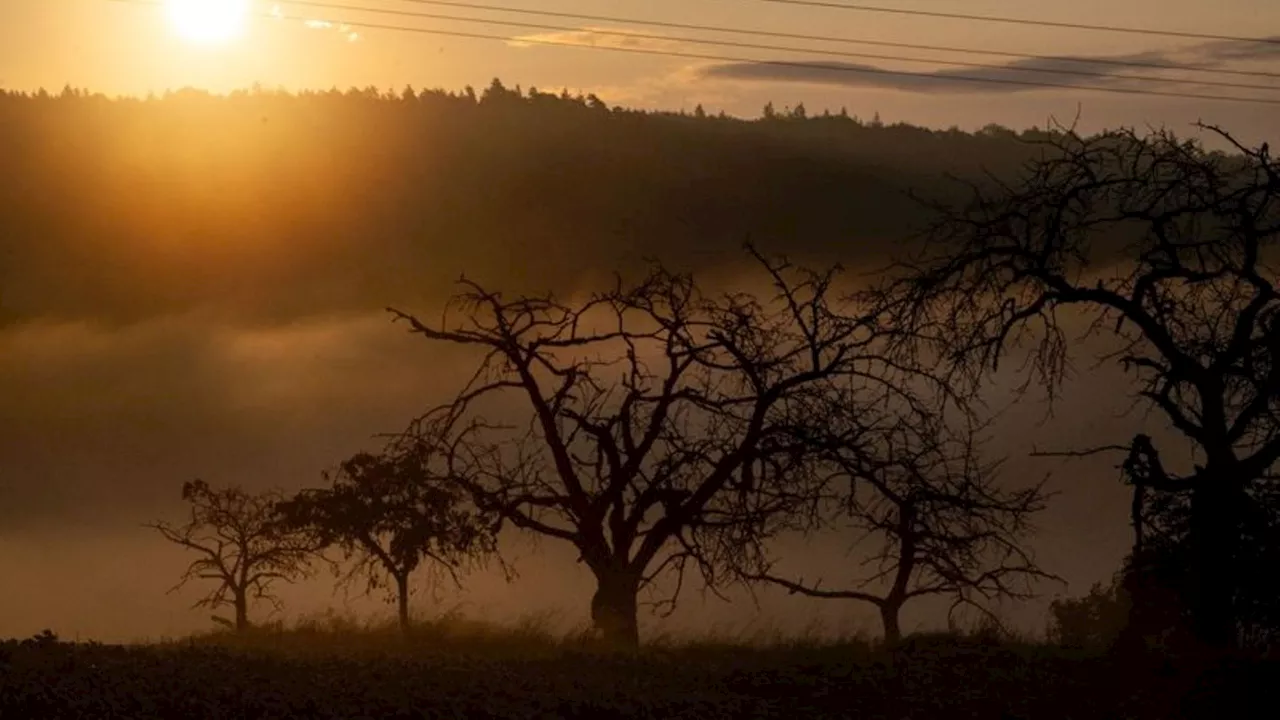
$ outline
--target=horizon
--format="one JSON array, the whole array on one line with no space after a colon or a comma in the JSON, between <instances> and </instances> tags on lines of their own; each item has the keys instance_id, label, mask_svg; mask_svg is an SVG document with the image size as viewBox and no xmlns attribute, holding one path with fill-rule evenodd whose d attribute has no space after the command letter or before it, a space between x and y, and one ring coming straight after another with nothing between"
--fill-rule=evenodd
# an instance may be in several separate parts
<instances>
[{"instance_id":1,"label":"horizon","mask_svg":"<svg viewBox=\"0 0 1280 720\"><path fill-rule=\"evenodd\" d=\"M325 468L398 428L467 377L472 356L456 348L428 348L390 323L385 307L435 313L463 274L507 293L557 292L574 299L652 258L710 279L706 287L762 290L735 252L745 239L815 266L843 265L865 277L903 250L930 218L912 198L956 200L947 173L966 179L1017 174L1031 153L999 132L989 143L971 140L993 126L1020 135L1079 119L1080 135L1153 126L1222 146L1191 123L1215 121L1247 146L1280 141L1280 34L1280 3L1230 0L1207 12L1200 4L1082 2L1045 9L1018 31L917 16L859 15L792 2L704 0L648 6L654 21L799 34L858 34L885 42L938 43L1006 53L983 77L1000 84L1032 64L1031 83L1056 81L1068 61L1164 67L1195 62L1227 74L1258 104L1207 102L1172 78L1138 81L1109 65L1100 82L1113 91L996 84L977 89L943 57L922 72L841 61L841 82L814 79L833 70L808 55L776 51L777 63L712 59L685 51L677 38L612 41L653 53L635 57L588 48L540 47L539 42L602 42L599 28L517 34L496 44L456 37L428 41L350 18L254 18L247 3L172 0L164 5L93 0L49 0L0 7L0 152L9 170L0 181L0 493L0 564L26 592L0 600L0 635L53 630L104 638L175 634L208 625L187 594L167 595L184 557L137 526L178 512L180 482L197 477L254 489L311 487ZM1163 421L1122 414L1132 379L1112 368L1077 373L1051 419L1041 393L1001 415L991 453L1011 456L1006 474L1017 484L1051 473L1063 495L1044 514L1034 549L1074 596L1113 576L1131 546L1127 489L1106 457L1068 463L1030 458L1029 448L1171 432ZM230 100L376 91L390 102L408 85L423 93L484 92L497 77L506 89L590 95L629 112L691 116L696 108L756 127L636 121L535 103L494 103L490 113L439 101L430 111L360 111L358 102L221 105L143 102L197 94ZM504 618L557 607L585 617L592 577L572 553L557 547L528 560L529 575L512 585L486 573L457 597ZM804 600L772 587L758 608L749 596L691 599L672 628L768 615L801 625L816 617L837 624L875 618L866 608ZM766 103L781 113L803 104L810 119L844 110L864 128L903 126L933 133L829 132L815 123L773 132L763 121ZM1030 11L1011 0L895 4L901 10L1011 16ZM1147 27L1172 16L1165 32L1195 35L1174 41L1154 30L1087 39L1042 23L1100 22ZM842 571L848 561L842 536L796 550L805 572ZM323 579L295 587L290 613L314 611L333 601ZM30 99L64 89L121 104L48 109ZM1039 627L1054 587L1008 612L1022 628ZM600 3L517 1L521 9L581 16ZM996 406L1012 397L1019 375L1004 368L987 378ZM938 606L909 610L907 626L941 623ZM442 3L395 3L404 24ZM336 3L298 2L316 13Z\"/></svg>"},{"instance_id":2,"label":"horizon","mask_svg":"<svg viewBox=\"0 0 1280 720\"><path fill-rule=\"evenodd\" d=\"M1013 26L956 19L859 12L759 0L659 1L640 8L580 0L431 3L412 0L340 3L254 1L240 21L208 14L199 0L120 2L112 0L55 0L43 3L12 3L0 12L0 86L22 91L71 85L115 95L142 96L190 86L220 93L256 84L293 90L357 87L480 87L503 75L524 86L566 88L628 107L692 111L700 103L710 112L750 118L767 102L833 109L845 106L854 114L924 127L977 129L989 123L1023 129L1080 116L1082 131L1093 133L1103 128L1161 126L1183 133L1199 120L1229 128L1249 144L1280 140L1274 107L1058 88L955 82L951 75L1140 89L1280 99L1266 90L1217 89L1173 84L1183 78L1280 89L1280 82L1265 73L1280 56L1280 43L1228 48L1226 42L1050 27ZM1059 22L1092 21L1107 25L1195 32L1210 36L1280 37L1280 6L1263 0L1227 0L1210 11L1202 4L1141 0L1123 5L1095 0L1029 10L1013 0L948 0L944 4L909 2L892 7ZM662 22L732 29L1029 54L1041 60L776 39L662 28ZM529 43L541 41L627 45L630 49L706 53L795 64L770 67ZM1088 64L1092 60L1210 67L1217 75ZM667 36L798 48L795 52L692 46ZM830 50L916 58L926 62L844 59L821 54ZM509 36L507 41L429 35L387 27ZM804 64L847 64L857 72L810 75ZM659 27L573 20L580 15L657 22ZM1168 79L1126 85L1115 76L1126 74ZM995 69L947 67L949 61L988 63ZM1105 76L1086 79L1060 73L1073 67ZM633 41L595 33L611 31L640 33ZM577 31L537 31L519 24L573 28ZM863 66L873 72L904 72L903 76L858 74ZM202 22L218 32L187 27Z\"/></svg>"},{"instance_id":3,"label":"horizon","mask_svg":"<svg viewBox=\"0 0 1280 720\"><path fill-rule=\"evenodd\" d=\"M542 95L558 96L567 92L575 102L597 97L610 111L694 119L700 106L708 120L725 120L748 123L768 121L767 109L776 112L780 120L801 120L789 114L803 106L806 120L833 119L843 117L862 129L881 129L904 128L939 133L959 132L971 136L978 136L989 130L1008 131L1018 136L1040 133L1075 133L1084 139L1116 131L1132 130L1138 132L1167 131L1182 139L1193 139L1208 148L1236 150L1216 133L1206 130L1213 123L1188 122L1184 128L1173 126L1156 126L1145 129L1129 125L1102 126L1080 131L1082 116L1069 122L1062 118L1050 117L1046 123L1019 127L1002 125L996 122L985 122L969 127L957 125L924 125L885 117L878 110L866 115L853 112L847 105L835 107L811 107L802 101L792 105L766 100L756 115L709 110L699 102L688 108L631 106L609 102L609 98L566 87L551 89L517 82L509 83L501 78L490 78L501 82L507 91L520 92L522 98L528 99L528 93L535 89ZM469 89L479 92L489 86L488 82L481 84L468 84L458 88L405 86L398 88L373 85L319 88L266 87L256 83L247 87L215 90L194 86L177 87L144 94L110 94L68 84L56 89L43 87L21 90L0 86L0 94L15 98L37 99L42 95L51 99L62 99L67 92L73 93L72 99L105 99L112 102L153 102L194 94L220 100L281 96L296 98L327 95L365 95L376 92L378 100L392 102L401 100L406 90L412 90L419 96L435 94L459 98ZM1230 126L1223 129L1239 139ZM1273 142L1264 138L1251 145Z\"/></svg>"}]
</instances>

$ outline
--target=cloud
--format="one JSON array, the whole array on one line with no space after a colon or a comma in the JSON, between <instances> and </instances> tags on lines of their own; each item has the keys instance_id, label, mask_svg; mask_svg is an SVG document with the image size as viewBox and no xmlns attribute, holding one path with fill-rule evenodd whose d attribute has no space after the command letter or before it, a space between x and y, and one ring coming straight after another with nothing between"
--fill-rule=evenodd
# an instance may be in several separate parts
<instances>
[{"instance_id":1,"label":"cloud","mask_svg":"<svg viewBox=\"0 0 1280 720\"><path fill-rule=\"evenodd\" d=\"M349 42L357 42L363 37L349 25L344 23L337 23L320 19L309 19L301 21L305 27L315 30L332 30L343 36ZM274 4L270 11L270 15L278 21L293 19L285 16L280 5Z\"/></svg>"},{"instance_id":2,"label":"cloud","mask_svg":"<svg viewBox=\"0 0 1280 720\"><path fill-rule=\"evenodd\" d=\"M1124 55L1043 57L1019 59L986 67L957 67L922 70L838 61L780 60L773 62L726 62L705 65L698 69L701 78L836 85L851 87L891 89L925 93L1014 93L1034 90L1043 85L1063 87L1190 87L1181 83L1161 82L1188 79L1205 79L1201 76L1173 75L1179 69L1208 68L1223 69L1235 62L1280 58L1280 45L1250 44L1214 41L1180 49L1143 51ZM1165 65L1170 69L1155 68L1147 65Z\"/></svg>"},{"instance_id":3,"label":"cloud","mask_svg":"<svg viewBox=\"0 0 1280 720\"><path fill-rule=\"evenodd\" d=\"M350 42L355 42L359 40L361 36L348 25L343 23L334 23L329 21L312 19L305 21L304 25L310 29L325 30L334 30L345 37Z\"/></svg>"},{"instance_id":4,"label":"cloud","mask_svg":"<svg viewBox=\"0 0 1280 720\"><path fill-rule=\"evenodd\" d=\"M869 88L893 89L917 92L959 93L964 92L1017 92L1035 89L1040 82L1071 86L1113 84L1120 80L1113 76L1102 78L1065 75L1045 71L1058 65L1053 61L1028 60L993 68L968 68L961 70L914 71L891 69L869 64L825 61L731 62L703 66L699 71L704 78L737 80L824 84Z\"/></svg>"},{"instance_id":5,"label":"cloud","mask_svg":"<svg viewBox=\"0 0 1280 720\"><path fill-rule=\"evenodd\" d=\"M189 314L119 328L93 323L34 323L0 332L0 397L0 526L8 530L69 519L137 523L175 501L174 484L198 476L259 486L313 481L318 471L369 442L373 433L397 430L466 374L466 353L417 342L380 312L251 327Z\"/></svg>"},{"instance_id":6,"label":"cloud","mask_svg":"<svg viewBox=\"0 0 1280 720\"><path fill-rule=\"evenodd\" d=\"M919 70L912 68L833 60L728 61L687 68L691 80L718 79L797 83L891 89L925 93L1016 93L1034 90L1044 85L1063 87L1160 87L1159 78L1170 81L1183 78L1170 74L1182 69L1220 69L1236 63L1280 58L1280 36L1257 43L1214 41L1179 48L1153 49L1124 54L1087 56L1073 55L1021 58L988 67L953 67ZM640 50L656 52L681 52L701 49L681 39L647 34L641 36L627 30L598 26L579 29L521 35L508 41L509 46L525 48L545 44Z\"/></svg>"},{"instance_id":7,"label":"cloud","mask_svg":"<svg viewBox=\"0 0 1280 720\"><path fill-rule=\"evenodd\" d=\"M635 31L604 27L586 27L576 30L547 32L521 35L508 41L509 46L525 48L542 44L573 45L588 47L629 49L659 51L675 51L688 47L678 40L664 38L646 33L642 36L635 35Z\"/></svg>"},{"instance_id":8,"label":"cloud","mask_svg":"<svg viewBox=\"0 0 1280 720\"><path fill-rule=\"evenodd\" d=\"M1187 52L1194 57L1201 60L1218 63L1237 61L1259 61L1280 59L1280 35L1259 38L1262 42L1250 43L1235 41L1212 41L1189 48Z\"/></svg>"}]
</instances>

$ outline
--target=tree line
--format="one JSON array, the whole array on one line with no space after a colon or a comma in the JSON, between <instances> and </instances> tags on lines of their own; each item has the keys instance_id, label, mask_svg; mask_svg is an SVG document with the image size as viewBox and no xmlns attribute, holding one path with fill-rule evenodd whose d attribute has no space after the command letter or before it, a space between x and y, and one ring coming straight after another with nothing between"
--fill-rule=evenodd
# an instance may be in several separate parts
<instances>
[{"instance_id":1,"label":"tree line","mask_svg":"<svg viewBox=\"0 0 1280 720\"><path fill-rule=\"evenodd\" d=\"M637 597L666 577L661 607L673 608L687 579L716 591L734 583L764 583L813 597L870 603L880 611L886 641L900 638L900 609L915 598L938 595L987 613L995 600L1032 597L1037 581L1056 579L1025 548L1033 517L1051 500L1036 479L1003 477L987 443L981 396L997 367L1019 346L1030 348L1029 380L1053 394L1063 387L1074 353L1064 317L1073 312L1113 348L1098 357L1131 373L1133 402L1165 418L1195 457L1183 468L1148 434L1061 454L1116 453L1119 477L1133 487L1134 546L1119 576L1127 607L1117 644L1224 648L1270 640L1278 620L1267 564L1278 546L1274 467L1280 458L1280 342L1274 244L1280 235L1280 170L1266 145L1218 154L1168 133L1119 130L1085 138L1069 131L1036 143L1038 153L1017 182L973 184L965 201L935 204L925 241L901 253L871 287L851 287L836 268L817 270L748 248L767 292L712 292L688 274L655 264L646 275L573 302L544 294L507 294L467 279L438 322L393 309L392 318L427 343L472 347L478 356L470 381L391 438L382 454L354 458L322 489L262 501L274 548L342 548L369 574L396 582L406 625L404 577L423 562L449 574L496 556L495 536L507 526L572 546L597 581L590 608L593 626L611 643L637 644ZM243 545L230 563L215 558L231 544L201 542L164 525L165 535L206 554L188 574L221 583L208 602L239 599L308 566L302 560L280 572L273 553ZM839 585L821 584L786 574L775 551L778 537L855 529L874 563L851 566ZM197 506L222 507L237 491L191 493ZM1081 606L1055 605L1060 619Z\"/></svg>"}]
</instances>

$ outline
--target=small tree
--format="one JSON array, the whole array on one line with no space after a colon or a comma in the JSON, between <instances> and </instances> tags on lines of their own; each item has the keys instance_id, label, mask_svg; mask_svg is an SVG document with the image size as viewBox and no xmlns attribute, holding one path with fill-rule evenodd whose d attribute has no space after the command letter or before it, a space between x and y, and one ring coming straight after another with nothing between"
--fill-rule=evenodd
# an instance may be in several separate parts
<instances>
[{"instance_id":1,"label":"small tree","mask_svg":"<svg viewBox=\"0 0 1280 720\"><path fill-rule=\"evenodd\" d=\"M268 600L279 610L281 601L270 589L276 581L291 582L306 575L315 549L304 536L292 530L280 521L275 509L282 496L274 490L253 495L236 486L214 490L203 480L183 483L182 498L191 505L188 520L180 526L160 521L146 525L160 533L164 539L196 553L198 557L189 564L180 581L170 592L176 591L192 580L212 581L217 584L193 606L214 609L227 605L234 609L234 629L241 633L250 627L248 613L250 600Z\"/></svg>"},{"instance_id":2,"label":"small tree","mask_svg":"<svg viewBox=\"0 0 1280 720\"><path fill-rule=\"evenodd\" d=\"M988 604L1003 599L1027 599L1033 596L1033 581L1057 578L1040 570L1025 546L1031 516L1043 509L1046 498L1041 485L1015 490L1001 487L997 481L998 463L982 461L972 426L959 433L941 422L943 406L934 406L902 394L894 397L913 401L886 405L861 402L848 392L829 396L810 416L816 421L804 427L809 445L829 485L805 532L832 532L856 538L850 552L862 560L836 588L785 576L770 561L763 572L743 574L746 580L772 584L809 597L860 601L878 609L887 645L901 640L900 614L907 602L924 597L949 597L952 611L966 606L977 610L994 622L998 621Z\"/></svg>"},{"instance_id":3,"label":"small tree","mask_svg":"<svg viewBox=\"0 0 1280 720\"><path fill-rule=\"evenodd\" d=\"M278 507L289 526L309 535L317 547L339 546L347 561L355 560L345 577L348 581L362 575L372 591L390 579L402 632L410 629L409 603L409 577L427 561L429 568L445 573L458 584L458 572L479 562L497 550L491 525L466 506L466 499L458 485L440 482L432 453L414 453L397 455L360 453L343 462L334 473L324 473L327 488L304 490Z\"/></svg>"}]
</instances>

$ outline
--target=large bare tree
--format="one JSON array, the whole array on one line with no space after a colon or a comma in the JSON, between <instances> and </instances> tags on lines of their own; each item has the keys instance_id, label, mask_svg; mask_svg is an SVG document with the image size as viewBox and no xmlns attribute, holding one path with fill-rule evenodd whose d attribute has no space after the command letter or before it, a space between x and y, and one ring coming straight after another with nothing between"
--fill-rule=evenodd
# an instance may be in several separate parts
<instances>
[{"instance_id":1,"label":"large bare tree","mask_svg":"<svg viewBox=\"0 0 1280 720\"><path fill-rule=\"evenodd\" d=\"M470 281L438 325L393 310L420 337L437 344L470 346L481 352L471 380L450 403L425 416L418 428L443 422L454 428L458 481L465 483L479 504L517 527L574 546L597 582L590 608L594 625L609 642L637 644L638 594L666 572L674 589L656 602L663 611L674 607L688 569L695 566L709 588L721 585L729 556L750 552L766 522L804 503L804 453L789 431L806 394L820 393L831 378L858 373L888 384L896 373L876 352L878 340L874 323L841 310L833 285L837 272L815 273L752 253L762 272L764 294L704 294L691 277L657 267L642 281L572 303L547 296L508 298ZM766 484L776 489L767 495L755 491Z\"/></svg>"},{"instance_id":2,"label":"large bare tree","mask_svg":"<svg viewBox=\"0 0 1280 720\"><path fill-rule=\"evenodd\" d=\"M1116 350L1099 355L1100 362L1115 361L1134 378L1133 400L1160 414L1178 434L1177 444L1194 449L1193 467L1182 468L1147 435L1120 444L1130 480L1144 492L1179 494L1188 499L1189 603L1197 640L1214 647L1233 644L1237 631L1237 590L1243 573L1241 521L1280 461L1280 297L1276 289L1276 248L1280 235L1280 171L1266 146L1246 148L1223 131L1206 128L1234 149L1216 153L1162 131L1143 136L1125 129L1087 138L1060 132L1018 184L976 189L969 205L944 209L923 251L906 262L884 296L914 348L945 354L961 377L979 380L1023 341L1031 340L1036 379L1052 392L1063 382L1072 353L1066 317L1086 319L1085 337L1098 336Z\"/></svg>"},{"instance_id":3,"label":"large bare tree","mask_svg":"<svg viewBox=\"0 0 1280 720\"><path fill-rule=\"evenodd\" d=\"M1041 570L1026 546L1031 529L1030 519L1044 507L1047 496L1040 483L1020 488L1002 486L998 472L1001 462L983 458L979 434L982 429L970 417L954 412L946 420L945 406L928 403L865 403L847 389L831 392L812 413L822 421L800 428L825 485L807 523L788 528L849 541L849 555L858 560L832 585L784 571L786 558L765 561L760 569L743 573L745 580L772 584L809 597L864 602L878 609L886 644L896 644L901 638L901 612L910 601L931 597L949 599L952 611L968 606L995 620L990 604L1003 600L1026 600L1034 595L1036 581L1055 577Z\"/></svg>"},{"instance_id":4,"label":"large bare tree","mask_svg":"<svg viewBox=\"0 0 1280 720\"><path fill-rule=\"evenodd\" d=\"M275 509L284 496L274 490L255 494L236 486L215 489L203 480L184 482L181 498L190 504L189 518L182 524L159 522L147 524L165 539L196 554L172 592L193 580L212 582L212 589L194 605L214 609L229 605L234 611L233 627L238 633L250 628L248 612L251 600L266 600L278 608L280 604L271 587L278 581L291 582L306 575L315 549L306 536L283 524Z\"/></svg>"}]
</instances>

